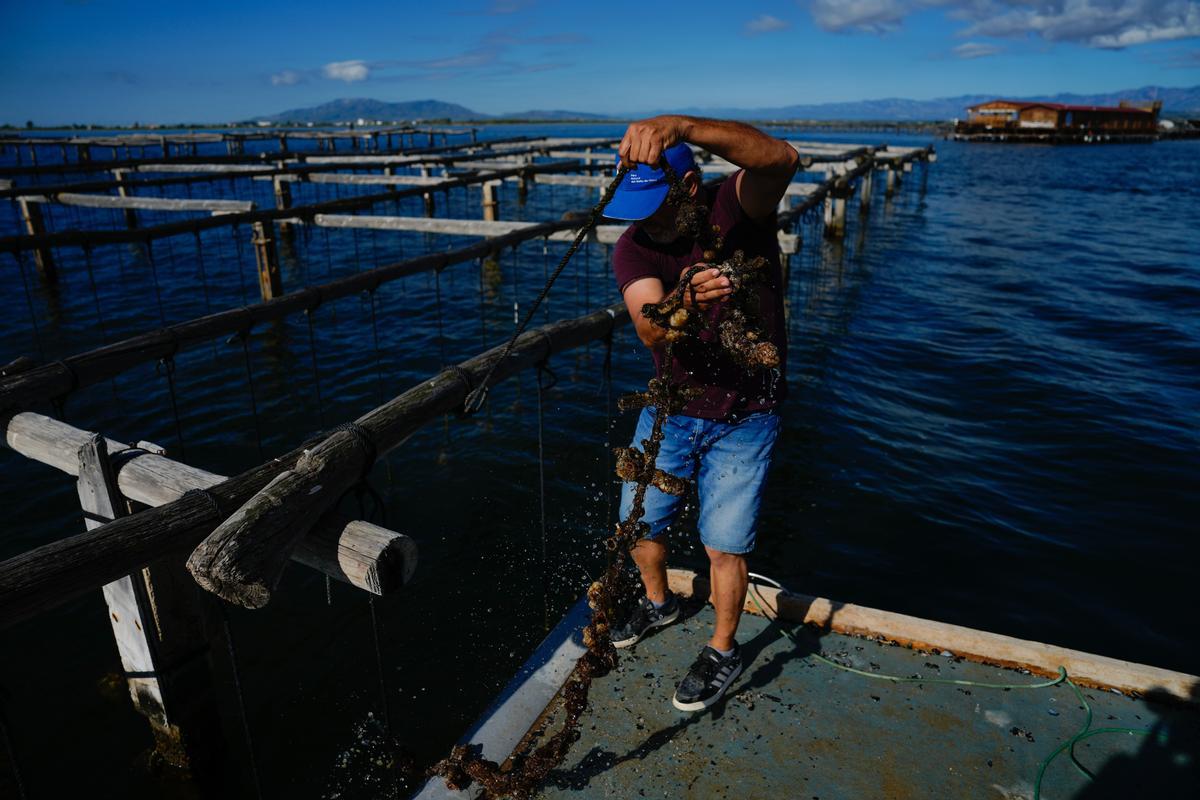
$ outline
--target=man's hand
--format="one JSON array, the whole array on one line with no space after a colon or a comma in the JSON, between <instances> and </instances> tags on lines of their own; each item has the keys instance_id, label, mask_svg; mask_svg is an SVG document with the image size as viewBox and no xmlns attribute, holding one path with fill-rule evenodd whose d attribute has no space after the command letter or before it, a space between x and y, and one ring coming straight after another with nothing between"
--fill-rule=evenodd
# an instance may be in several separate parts
<instances>
[{"instance_id":1,"label":"man's hand","mask_svg":"<svg viewBox=\"0 0 1200 800\"><path fill-rule=\"evenodd\" d=\"M699 270L693 276L690 283L695 291L695 304L701 310L706 310L715 303L725 302L733 290L730 280L721 274L720 269L712 268ZM684 307L693 307L693 289L684 289Z\"/></svg>"},{"instance_id":2,"label":"man's hand","mask_svg":"<svg viewBox=\"0 0 1200 800\"><path fill-rule=\"evenodd\" d=\"M639 163L646 164L657 167L663 151L686 139L689 121L686 117L675 115L663 115L634 122L629 125L619 147L622 165L632 169Z\"/></svg>"}]
</instances>

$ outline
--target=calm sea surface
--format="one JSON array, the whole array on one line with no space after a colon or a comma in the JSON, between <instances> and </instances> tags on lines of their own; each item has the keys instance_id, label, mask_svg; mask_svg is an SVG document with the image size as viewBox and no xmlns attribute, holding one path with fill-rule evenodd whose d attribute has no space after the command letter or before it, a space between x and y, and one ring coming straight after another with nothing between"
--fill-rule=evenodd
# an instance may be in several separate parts
<instances>
[{"instance_id":1,"label":"calm sea surface","mask_svg":"<svg viewBox=\"0 0 1200 800\"><path fill-rule=\"evenodd\" d=\"M1053 148L937 142L938 163L913 171L898 196L885 202L880 183L868 218L853 210L844 244L825 243L812 220L800 226L805 249L793 259L789 291L791 391L752 566L800 591L1184 671L1200 672L1200 647L1193 617L1200 511L1200 142ZM601 343L554 359L558 382L547 394L546 443L550 592L541 591L535 374L495 389L487 415L432 424L376 467L371 480L387 500L387 525L418 540L422 559L413 585L378 604L389 707L400 743L420 766L442 756L580 593L602 562L599 544L611 521ZM232 475L268 456L286 452L310 432L350 419L448 365L502 342L564 247L531 242L487 265L465 264L381 286L374 298L379 348L375 348L368 297L326 303L313 315L314 349L304 315L253 329L249 344L257 427L241 346L220 341L178 355L176 379L182 437L177 437L165 375L150 364L71 396L64 410L70 424L124 441L155 440L192 465ZM293 564L270 608L231 615L258 766L268 795L372 794L355 785L371 773L354 745L380 714L380 691L366 595L313 573ZM120 667L99 591L0 634L0 699L30 796L51 797L85 786L91 796L160 797L165 790L141 765L149 728L106 678ZM172 322L256 300L250 231L214 230L155 244L152 259L124 246L62 252L58 287L43 287L31 267L0 256L0 363L25 354L48 361ZM0 559L80 531L83 524L71 478L0 449ZM470 239L318 229L284 253L283 283L289 290ZM573 316L617 300L603 247L593 246L572 263L551 294L546 320ZM508 183L501 194L504 218L545 219L594 203L595 190L536 187L522 208ZM628 329L613 344L615 391L638 389L651 369L648 355ZM231 746L230 769L249 780L226 654L213 654ZM194 185L190 195L273 202L269 183L243 180ZM117 213L47 206L50 228L123 226ZM481 135L620 135L620 126L496 126ZM479 217L476 189L438 199L438 215ZM694 534L674 541L679 566L704 566ZM296 203L337 197L333 186L306 184L295 188ZM804 139L879 142L885 134L801 135ZM422 214L417 198L374 209L380 214ZM615 415L612 440L628 439L634 416ZM16 231L15 211L3 202L0 236ZM927 141L886 134L895 145ZM143 225L169 217L142 213Z\"/></svg>"}]
</instances>

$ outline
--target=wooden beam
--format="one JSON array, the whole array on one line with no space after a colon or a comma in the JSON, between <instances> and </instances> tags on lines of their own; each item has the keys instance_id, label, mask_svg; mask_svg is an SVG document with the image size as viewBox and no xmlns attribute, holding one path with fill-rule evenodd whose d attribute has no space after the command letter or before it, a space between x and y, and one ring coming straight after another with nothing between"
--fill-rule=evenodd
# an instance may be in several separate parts
<instances>
[{"instance_id":1,"label":"wooden beam","mask_svg":"<svg viewBox=\"0 0 1200 800\"><path fill-rule=\"evenodd\" d=\"M29 236L42 238L46 233L41 207L22 197L17 200L20 215ZM57 268L51 246L43 245L34 248L35 265L40 276L48 283L55 283L57 279Z\"/></svg>"},{"instance_id":2,"label":"wooden beam","mask_svg":"<svg viewBox=\"0 0 1200 800\"><path fill-rule=\"evenodd\" d=\"M24 408L110 378L140 364L152 362L192 345L244 331L256 324L279 319L315 307L320 303L374 289L384 283L421 272L443 269L451 265L471 262L489 255L496 249L578 226L575 220L556 220L538 224L455 250L431 253L368 270L280 296L262 303L215 313L132 337L49 364L0 379L0 410Z\"/></svg>"},{"instance_id":3,"label":"wooden beam","mask_svg":"<svg viewBox=\"0 0 1200 800\"><path fill-rule=\"evenodd\" d=\"M494 364L493 384L556 354L609 334L614 326L629 320L623 303L576 319L558 322L521 335L506 360L499 362L506 348L501 345L443 372L356 419L357 433L341 429L305 451L290 468L279 472L270 483L248 499L199 545L188 559L188 568L202 586L231 602L255 609L268 604L292 549L314 519L326 511L371 467L372 460L395 448L423 425L461 405L472 386L483 380Z\"/></svg>"},{"instance_id":4,"label":"wooden beam","mask_svg":"<svg viewBox=\"0 0 1200 800\"><path fill-rule=\"evenodd\" d=\"M1064 667L1073 681L1086 686L1131 692L1146 693L1155 689L1168 692L1178 699L1193 702L1200 677L1041 643L871 608L783 591L767 585L755 584L754 588L769 615L800 624L805 624L847 635L881 637L912 648L937 651L946 650L972 661L1008 668L1025 669L1042 676L1055 677L1060 666ZM670 569L667 578L672 591L683 596L709 597L708 580L691 571ZM751 613L761 613L748 595L744 609Z\"/></svg>"},{"instance_id":5,"label":"wooden beam","mask_svg":"<svg viewBox=\"0 0 1200 800\"><path fill-rule=\"evenodd\" d=\"M249 212L255 208L255 203L248 201L209 199L165 198L138 196L120 196L66 193L47 196L27 195L24 199L41 203L58 203L63 205L96 208L134 209L162 211L208 211L216 214Z\"/></svg>"},{"instance_id":6,"label":"wooden beam","mask_svg":"<svg viewBox=\"0 0 1200 800\"><path fill-rule=\"evenodd\" d=\"M178 555L194 545L218 523L206 499L184 494L191 489L216 490L232 480L141 449L130 450L123 444L107 438L108 452L119 453L115 466L117 486L124 497L156 508L125 519L160 515L182 540L172 541L171 534L153 530L150 539L113 537L101 527L82 535L99 544L94 551L77 536L55 542L0 563L0 628L34 615L173 554ZM412 539L372 524L332 513L322 516L293 553L293 559L334 578L377 595L391 595L410 580L416 567L417 549ZM95 435L39 414L28 412L13 415L6 424L5 444L15 452L76 476L80 467L75 452ZM298 455L303 448L240 476L250 485L261 485ZM183 517L158 512L172 504L187 512ZM48 562L38 554L50 553Z\"/></svg>"}]
</instances>

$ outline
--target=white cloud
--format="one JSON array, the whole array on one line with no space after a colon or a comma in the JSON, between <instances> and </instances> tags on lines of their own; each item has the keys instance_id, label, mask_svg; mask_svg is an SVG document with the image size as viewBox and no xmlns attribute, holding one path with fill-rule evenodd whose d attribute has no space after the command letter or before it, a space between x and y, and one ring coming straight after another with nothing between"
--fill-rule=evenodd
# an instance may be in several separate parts
<instances>
[{"instance_id":1,"label":"white cloud","mask_svg":"<svg viewBox=\"0 0 1200 800\"><path fill-rule=\"evenodd\" d=\"M823 29L836 32L856 31L880 34L896 29L906 17L918 11L933 8L943 9L948 16L965 24L959 34L966 37L1020 38L1034 37L1053 42L1070 42L1092 47L1114 49L1154 42L1200 37L1200 3L1195 0L808 0L807 5L815 22Z\"/></svg>"},{"instance_id":2,"label":"white cloud","mask_svg":"<svg viewBox=\"0 0 1200 800\"><path fill-rule=\"evenodd\" d=\"M822 28L829 31L838 32L854 30L873 33L882 33L899 27L901 21L911 10L913 3L900 0L813 0L810 4L810 12L815 22Z\"/></svg>"},{"instance_id":3,"label":"white cloud","mask_svg":"<svg viewBox=\"0 0 1200 800\"><path fill-rule=\"evenodd\" d=\"M768 14L763 14L745 23L745 32L749 34L759 34L783 30L790 27L790 23Z\"/></svg>"},{"instance_id":4,"label":"white cloud","mask_svg":"<svg viewBox=\"0 0 1200 800\"><path fill-rule=\"evenodd\" d=\"M972 59L994 55L1002 51L1002 48L995 45L977 42L966 42L953 48L952 51L957 58L966 59Z\"/></svg>"},{"instance_id":5,"label":"white cloud","mask_svg":"<svg viewBox=\"0 0 1200 800\"><path fill-rule=\"evenodd\" d=\"M288 86L300 83L305 78L302 74L293 70L284 70L270 76L271 85L280 86Z\"/></svg>"},{"instance_id":6,"label":"white cloud","mask_svg":"<svg viewBox=\"0 0 1200 800\"><path fill-rule=\"evenodd\" d=\"M347 60L349 61L333 62L325 65L322 69L322 75L332 80L338 80L349 83L365 80L369 76L370 68L364 60Z\"/></svg>"},{"instance_id":7,"label":"white cloud","mask_svg":"<svg viewBox=\"0 0 1200 800\"><path fill-rule=\"evenodd\" d=\"M961 17L973 23L963 33L968 36L1013 36L1035 35L1050 41L1069 41L1094 47L1114 49L1141 44L1200 36L1200 4L1191 0L1032 0L1028 3L1017 0L983 0L968 5L960 11Z\"/></svg>"}]
</instances>

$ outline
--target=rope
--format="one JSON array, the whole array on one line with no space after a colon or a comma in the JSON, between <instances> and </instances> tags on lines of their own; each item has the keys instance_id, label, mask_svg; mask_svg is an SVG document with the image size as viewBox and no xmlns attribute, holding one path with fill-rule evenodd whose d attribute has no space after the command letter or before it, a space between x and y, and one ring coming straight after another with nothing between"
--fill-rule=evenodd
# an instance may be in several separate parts
<instances>
[{"instance_id":1,"label":"rope","mask_svg":"<svg viewBox=\"0 0 1200 800\"><path fill-rule=\"evenodd\" d=\"M378 399L379 404L382 405L384 401L384 389L381 368L378 331L375 301L375 292L378 286L369 290L371 327L372 327L374 361Z\"/></svg>"},{"instance_id":2,"label":"rope","mask_svg":"<svg viewBox=\"0 0 1200 800\"><path fill-rule=\"evenodd\" d=\"M180 460L186 460L180 417L178 406L176 388L174 377L176 368L173 352L162 357L158 363L162 367L167 380L171 405L176 432L176 436L179 449Z\"/></svg>"},{"instance_id":3,"label":"rope","mask_svg":"<svg viewBox=\"0 0 1200 800\"><path fill-rule=\"evenodd\" d=\"M97 316L103 339L107 344L109 337L106 322L102 310L94 274L92 256L92 248L90 244L85 244L83 247L84 259Z\"/></svg>"},{"instance_id":4,"label":"rope","mask_svg":"<svg viewBox=\"0 0 1200 800\"><path fill-rule=\"evenodd\" d=\"M446 362L445 341L443 326L442 303L440 279L442 268L434 269L435 295L435 307L437 327L437 341L439 352L439 357L442 365L444 366Z\"/></svg>"},{"instance_id":5,"label":"rope","mask_svg":"<svg viewBox=\"0 0 1200 800\"><path fill-rule=\"evenodd\" d=\"M240 232L240 225L235 224L233 227L233 238L236 250L237 274L239 279L240 295L244 305L248 303L246 295L245 272L244 264L243 249Z\"/></svg>"},{"instance_id":6,"label":"rope","mask_svg":"<svg viewBox=\"0 0 1200 800\"><path fill-rule=\"evenodd\" d=\"M346 432L351 434L355 441L365 454L364 465L359 480L365 481L378 456L378 449L369 432L363 426L356 422L345 422L332 429L329 433Z\"/></svg>"},{"instance_id":7,"label":"rope","mask_svg":"<svg viewBox=\"0 0 1200 800\"><path fill-rule=\"evenodd\" d=\"M9 731L8 721L2 703L0 703L0 738L4 743L5 749L19 800L26 800L27 796L17 760L14 746Z\"/></svg>"},{"instance_id":8,"label":"rope","mask_svg":"<svg viewBox=\"0 0 1200 800\"><path fill-rule=\"evenodd\" d=\"M232 343L234 339L240 340L242 346L253 419L256 437L256 442L259 458L263 458L262 436L255 392L251 360L248 343L249 335L249 327L229 338L226 343Z\"/></svg>"},{"instance_id":9,"label":"rope","mask_svg":"<svg viewBox=\"0 0 1200 800\"><path fill-rule=\"evenodd\" d=\"M207 501L210 510L215 517L223 520L226 515L222 509L217 498L210 490L198 488L194 488L185 492L180 499L194 496L199 497Z\"/></svg>"},{"instance_id":10,"label":"rope","mask_svg":"<svg viewBox=\"0 0 1200 800\"><path fill-rule=\"evenodd\" d=\"M202 283L202 291L204 299L205 309L206 314L211 314L211 307L209 295L209 288L202 251L202 243L200 230L194 231L196 259Z\"/></svg>"},{"instance_id":11,"label":"rope","mask_svg":"<svg viewBox=\"0 0 1200 800\"><path fill-rule=\"evenodd\" d=\"M1034 785L1034 800L1040 800L1042 784L1046 770L1053 761L1064 752L1069 752L1072 763L1081 774L1090 780L1096 777L1079 762L1074 753L1074 747L1078 742L1095 735L1105 733L1120 733L1145 736L1152 732L1143 729L1115 727L1092 729L1093 711L1077 684L1070 680L1066 668L1060 665L1057 677L1047 681L1025 684L996 683L944 678L923 678L895 676L874 673L843 665L819 653L810 653L811 657L836 669L872 679L889 681L895 683L942 684L1006 690L1042 689L1064 684L1071 688L1080 704L1085 709L1085 722L1078 732L1041 760ZM775 622L779 621L777 609L767 612L755 584L751 582L748 586L748 594L754 605L764 617ZM782 592L788 591L782 584L765 576L749 572L749 577L772 584ZM781 626L780 630L799 648L803 645L790 630Z\"/></svg>"},{"instance_id":12,"label":"rope","mask_svg":"<svg viewBox=\"0 0 1200 800\"><path fill-rule=\"evenodd\" d=\"M464 406L464 413L469 415L477 412L486 399L489 388L490 379L499 365L507 360L518 338L531 321L537 309L547 296L552 286L589 233L597 224L604 208L611 199L616 189L629 169L625 167L621 167L606 188L603 198L591 210L587 219L583 225L530 308L526 313L525 319L514 330L500 357L494 361L477 389L468 397Z\"/></svg>"},{"instance_id":13,"label":"rope","mask_svg":"<svg viewBox=\"0 0 1200 800\"><path fill-rule=\"evenodd\" d=\"M165 325L165 315L162 302L161 290L159 281L156 261L154 257L152 244L149 238L139 241L145 257L151 269L152 279L154 283L157 306L160 318L160 323Z\"/></svg>"},{"instance_id":14,"label":"rope","mask_svg":"<svg viewBox=\"0 0 1200 800\"><path fill-rule=\"evenodd\" d=\"M540 572L543 601L543 617L544 628L547 633L550 628L548 557L548 535L546 513L545 463L544 454L544 393L547 388L544 383L545 359L537 365L537 444L540 528L541 534L541 555Z\"/></svg>"},{"instance_id":15,"label":"rope","mask_svg":"<svg viewBox=\"0 0 1200 800\"><path fill-rule=\"evenodd\" d=\"M264 797L256 760L254 742L247 715L241 682L237 656L226 604L223 600L218 603L231 666L231 671L234 685L235 693L247 749L248 762L252 776L256 797L260 800Z\"/></svg>"},{"instance_id":16,"label":"rope","mask_svg":"<svg viewBox=\"0 0 1200 800\"><path fill-rule=\"evenodd\" d=\"M26 300L29 311L35 346L39 361L44 361L44 350L41 342L40 333L26 271L24 250L17 250L14 255L21 275Z\"/></svg>"}]
</instances>

